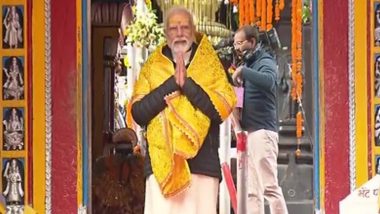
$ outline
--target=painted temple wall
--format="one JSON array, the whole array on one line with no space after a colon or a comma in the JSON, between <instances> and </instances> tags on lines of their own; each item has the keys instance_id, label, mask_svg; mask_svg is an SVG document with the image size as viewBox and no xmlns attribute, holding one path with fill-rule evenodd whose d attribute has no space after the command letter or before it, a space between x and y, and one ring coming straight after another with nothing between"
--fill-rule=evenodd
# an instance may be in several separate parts
<instances>
[{"instance_id":1,"label":"painted temple wall","mask_svg":"<svg viewBox=\"0 0 380 214\"><path fill-rule=\"evenodd\" d=\"M83 177L83 165L82 100L83 94L82 73L82 10L84 6L81 0L51 1L51 46L47 46L45 8L45 1L39 0L14 1L6 0L0 5L11 4L21 4L30 9L30 13L25 22L32 26L26 32L26 37L31 38L24 43L32 47L16 54L30 56L30 66L27 71L31 76L29 83L30 95L24 103L18 102L15 106L27 108L31 113L27 119L30 129L26 137L30 137L26 153L22 153L1 151L2 160L12 158L22 158L26 160L27 181L24 188L28 190L24 203L29 204L39 213L45 213L47 207L45 203L46 197L51 199L51 213L77 213L84 200L83 183L88 183ZM320 111L320 148L315 148L320 150L320 180L321 208L327 213L338 213L338 204L350 191L349 146L350 137L349 120L349 48L348 1L336 2L327 0L318 5L319 16L319 78L320 108L315 110ZM373 147L372 119L373 105L367 103L376 102L371 96L372 90L368 83L372 80L369 72L372 68L373 60L370 56L376 50L361 47L372 47L367 35L359 32L368 31L371 22L364 24L358 24L355 30L355 48L356 92L355 99L356 103L355 122L357 130L356 138L356 185L358 186L366 181L373 175L375 154L378 148ZM358 1L355 5L355 23L360 19L371 20L367 16L372 7L365 1ZM51 144L51 175L47 181L46 164L46 151L50 149L46 146ZM46 72L49 68L49 62L51 67L51 89L46 80ZM51 182L51 192L47 192L46 181ZM51 50L51 61L44 61ZM4 102L3 108L14 104L10 102ZM51 118L45 116L51 106ZM2 57L11 53L1 50ZM46 124L50 120L50 127ZM88 42L84 37L83 42Z\"/></svg>"}]
</instances>

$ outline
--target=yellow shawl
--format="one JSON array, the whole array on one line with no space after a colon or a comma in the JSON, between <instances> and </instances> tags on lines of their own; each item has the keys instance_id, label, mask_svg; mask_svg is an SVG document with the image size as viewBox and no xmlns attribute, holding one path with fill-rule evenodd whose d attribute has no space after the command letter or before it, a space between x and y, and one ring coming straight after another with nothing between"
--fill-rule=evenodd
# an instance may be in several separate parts
<instances>
[{"instance_id":1,"label":"yellow shawl","mask_svg":"<svg viewBox=\"0 0 380 214\"><path fill-rule=\"evenodd\" d=\"M191 178L189 168L186 159L195 157L202 145L210 127L210 119L190 103L187 97L177 91L164 98L168 106L164 110L151 120L147 128L147 141L149 144L149 151L153 173L157 180L164 196L169 197L185 189L190 183ZM236 102L235 94L232 87L228 82L226 75L220 62L212 46L205 35L200 42L197 50L187 70L187 76L192 78L207 93L216 109L223 120L227 118L232 110ZM141 71L133 92L132 102L139 100L151 91L159 86L176 72L171 61L162 54L162 46L159 46L150 56Z\"/></svg>"}]
</instances>

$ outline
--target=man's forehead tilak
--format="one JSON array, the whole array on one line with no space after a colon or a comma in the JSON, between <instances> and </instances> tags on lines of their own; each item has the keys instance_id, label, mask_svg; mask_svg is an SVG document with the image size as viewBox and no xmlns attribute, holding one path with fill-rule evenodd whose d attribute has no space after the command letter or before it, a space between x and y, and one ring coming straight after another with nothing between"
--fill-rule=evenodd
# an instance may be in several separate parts
<instances>
[{"instance_id":1,"label":"man's forehead tilak","mask_svg":"<svg viewBox=\"0 0 380 214\"><path fill-rule=\"evenodd\" d=\"M189 17L188 17L184 14L178 14L171 16L168 22L169 26L176 25L189 25L190 23Z\"/></svg>"}]
</instances>

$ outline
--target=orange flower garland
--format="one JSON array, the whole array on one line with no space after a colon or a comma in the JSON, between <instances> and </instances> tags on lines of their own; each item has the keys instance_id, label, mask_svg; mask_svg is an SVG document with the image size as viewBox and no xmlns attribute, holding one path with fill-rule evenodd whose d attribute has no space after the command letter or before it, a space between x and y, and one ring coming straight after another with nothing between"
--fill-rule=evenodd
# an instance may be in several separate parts
<instances>
[{"instance_id":1,"label":"orange flower garland","mask_svg":"<svg viewBox=\"0 0 380 214\"><path fill-rule=\"evenodd\" d=\"M247 24L251 24L255 23L256 19L255 14L255 0L234 0L233 3L233 4L238 5L239 11L239 26L242 26Z\"/></svg>"},{"instance_id":2,"label":"orange flower garland","mask_svg":"<svg viewBox=\"0 0 380 214\"><path fill-rule=\"evenodd\" d=\"M238 7L239 13L239 26L250 24L256 24L262 31L266 30L267 31L273 28L273 18L276 22L280 20L280 13L284 7L284 0L230 0L230 3ZM273 5L273 1L275 1L275 6Z\"/></svg>"},{"instance_id":3,"label":"orange flower garland","mask_svg":"<svg viewBox=\"0 0 380 214\"><path fill-rule=\"evenodd\" d=\"M302 98L303 83L302 68L302 0L292 0L292 16L291 20L292 24L292 43L291 47L292 55L292 74L291 72L292 80L292 88L291 92L292 100L299 103L301 106ZM297 145L297 149L296 154L297 156L301 154L300 145L302 134L303 121L302 114L302 109L300 109L296 116L296 127ZM284 0L280 0L280 4L279 7L281 7L281 1Z\"/></svg>"},{"instance_id":4,"label":"orange flower garland","mask_svg":"<svg viewBox=\"0 0 380 214\"><path fill-rule=\"evenodd\" d=\"M267 10L266 12L266 1L268 0L260 0L262 1L261 5L262 3L261 19L261 21L260 30L262 31L266 30L267 19L266 14Z\"/></svg>"},{"instance_id":5,"label":"orange flower garland","mask_svg":"<svg viewBox=\"0 0 380 214\"><path fill-rule=\"evenodd\" d=\"M245 0L239 0L238 3L239 7L238 5L239 11L239 20L240 26L245 22L244 18L245 8Z\"/></svg>"},{"instance_id":6,"label":"orange flower garland","mask_svg":"<svg viewBox=\"0 0 380 214\"><path fill-rule=\"evenodd\" d=\"M273 4L272 0L267 0L267 22L266 29L267 31L271 29L272 29L273 25L272 26L273 16L273 6L272 2Z\"/></svg>"},{"instance_id":7,"label":"orange flower garland","mask_svg":"<svg viewBox=\"0 0 380 214\"><path fill-rule=\"evenodd\" d=\"M256 0L256 8L255 8L258 19L257 20L256 25L259 26L261 25L261 18L260 18L262 15L262 8L261 4L262 6L261 0Z\"/></svg>"},{"instance_id":8,"label":"orange flower garland","mask_svg":"<svg viewBox=\"0 0 380 214\"><path fill-rule=\"evenodd\" d=\"M300 156L301 155L300 144L301 144L302 130L304 119L303 121L302 113L299 111L296 116L296 129L297 145L296 156Z\"/></svg>"},{"instance_id":9,"label":"orange flower garland","mask_svg":"<svg viewBox=\"0 0 380 214\"><path fill-rule=\"evenodd\" d=\"M302 137L302 130L303 120L302 113L300 112L298 112L296 116L296 137L298 138Z\"/></svg>"},{"instance_id":10,"label":"orange flower garland","mask_svg":"<svg viewBox=\"0 0 380 214\"><path fill-rule=\"evenodd\" d=\"M254 18L252 17L251 16L251 12L253 9L253 0L245 0L246 2L245 7L246 5L245 12L245 23L247 24L251 24L253 20L250 18Z\"/></svg>"},{"instance_id":11,"label":"orange flower garland","mask_svg":"<svg viewBox=\"0 0 380 214\"><path fill-rule=\"evenodd\" d=\"M255 0L248 0L249 4L248 10L249 14L249 23L252 24L254 23L256 18L255 17L254 1Z\"/></svg>"},{"instance_id":12,"label":"orange flower garland","mask_svg":"<svg viewBox=\"0 0 380 214\"><path fill-rule=\"evenodd\" d=\"M262 3L261 5L261 0L257 0L256 3L257 5L256 6L257 16L260 17L261 17L261 13L262 5L261 7Z\"/></svg>"},{"instance_id":13,"label":"orange flower garland","mask_svg":"<svg viewBox=\"0 0 380 214\"><path fill-rule=\"evenodd\" d=\"M275 21L279 21L280 19L280 9L279 4L280 4L279 0L276 0L275 5Z\"/></svg>"},{"instance_id":14,"label":"orange flower garland","mask_svg":"<svg viewBox=\"0 0 380 214\"><path fill-rule=\"evenodd\" d=\"M229 2L234 5L238 5L239 1L240 0L230 0Z\"/></svg>"},{"instance_id":15,"label":"orange flower garland","mask_svg":"<svg viewBox=\"0 0 380 214\"><path fill-rule=\"evenodd\" d=\"M284 9L285 5L284 0L279 0L279 9L282 10Z\"/></svg>"}]
</instances>

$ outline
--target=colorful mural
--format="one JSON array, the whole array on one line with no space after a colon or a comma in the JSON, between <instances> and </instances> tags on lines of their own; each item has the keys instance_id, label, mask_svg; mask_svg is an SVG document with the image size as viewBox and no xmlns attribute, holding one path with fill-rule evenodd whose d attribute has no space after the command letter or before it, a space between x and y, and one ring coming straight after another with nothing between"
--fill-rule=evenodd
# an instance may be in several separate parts
<instances>
[{"instance_id":1,"label":"colorful mural","mask_svg":"<svg viewBox=\"0 0 380 214\"><path fill-rule=\"evenodd\" d=\"M28 40L27 38L31 36L28 30L28 20L27 1L6 1L0 2L0 17L2 17L1 38L0 54L2 75L0 75L1 89L1 96L0 103L1 109L2 133L0 138L2 143L1 148L0 155L2 162L1 166L2 176L1 182L3 202L5 204L7 213L23 213L25 205L29 203L31 191L29 180L29 167L32 163L29 158L31 144L29 132L29 111L32 107L29 102L28 89L30 68L28 62L31 56L28 53Z\"/></svg>"}]
</instances>

